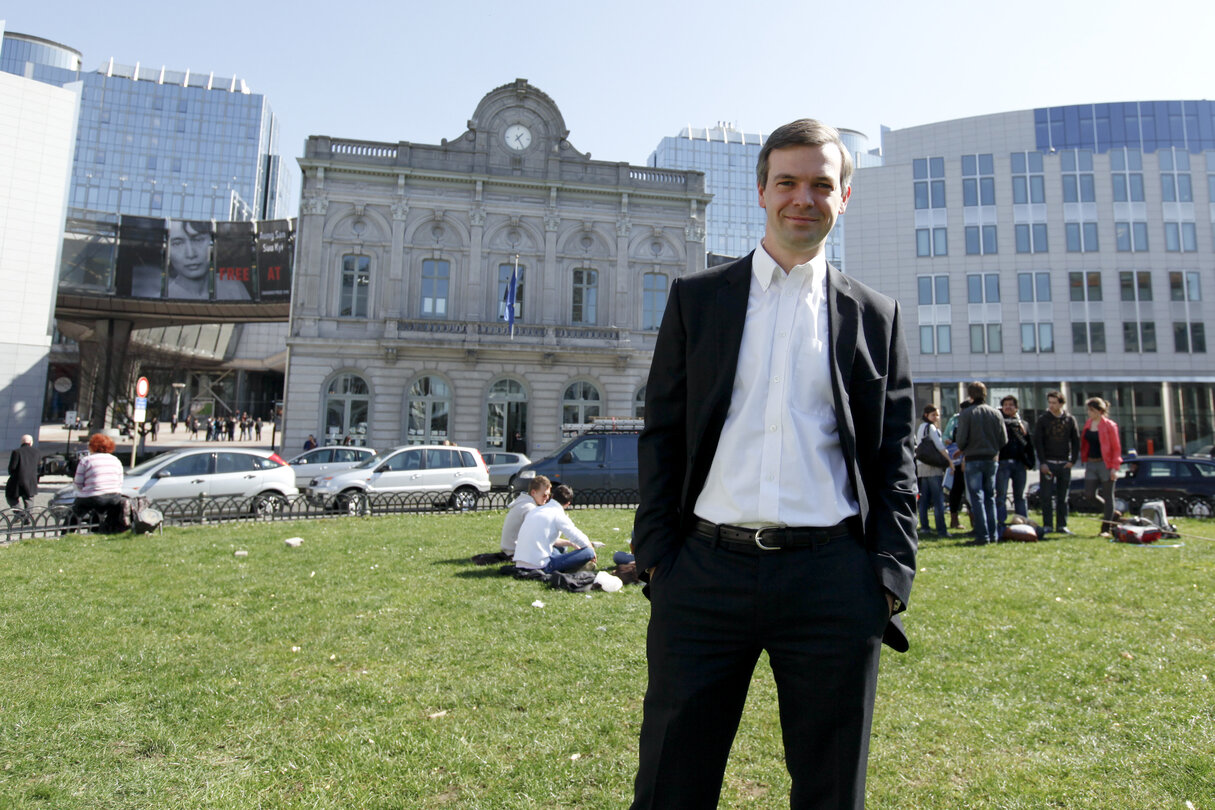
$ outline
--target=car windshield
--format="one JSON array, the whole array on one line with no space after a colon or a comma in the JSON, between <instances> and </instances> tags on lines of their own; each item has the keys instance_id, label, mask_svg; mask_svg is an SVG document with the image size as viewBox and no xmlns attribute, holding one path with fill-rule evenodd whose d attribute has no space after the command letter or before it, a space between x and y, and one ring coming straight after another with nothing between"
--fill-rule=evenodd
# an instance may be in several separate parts
<instances>
[{"instance_id":1,"label":"car windshield","mask_svg":"<svg viewBox=\"0 0 1215 810\"><path fill-rule=\"evenodd\" d=\"M382 460L377 455L372 455L357 465L352 469L366 469L374 467Z\"/></svg>"},{"instance_id":2,"label":"car windshield","mask_svg":"<svg viewBox=\"0 0 1215 810\"><path fill-rule=\"evenodd\" d=\"M125 471L125 476L133 476L144 475L170 458L169 454L161 454Z\"/></svg>"}]
</instances>

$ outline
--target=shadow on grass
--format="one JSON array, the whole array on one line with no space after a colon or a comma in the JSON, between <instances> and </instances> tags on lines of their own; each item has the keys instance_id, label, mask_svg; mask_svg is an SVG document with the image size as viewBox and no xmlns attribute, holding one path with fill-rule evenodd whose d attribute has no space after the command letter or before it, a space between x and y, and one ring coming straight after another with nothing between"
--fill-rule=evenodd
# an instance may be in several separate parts
<instances>
[{"instance_id":1,"label":"shadow on grass","mask_svg":"<svg viewBox=\"0 0 1215 810\"><path fill-rule=\"evenodd\" d=\"M508 579L513 578L508 574L501 574L498 566L482 566L474 569L466 570L458 572L453 576L460 578L472 578L476 579L483 578L499 578Z\"/></svg>"}]
</instances>

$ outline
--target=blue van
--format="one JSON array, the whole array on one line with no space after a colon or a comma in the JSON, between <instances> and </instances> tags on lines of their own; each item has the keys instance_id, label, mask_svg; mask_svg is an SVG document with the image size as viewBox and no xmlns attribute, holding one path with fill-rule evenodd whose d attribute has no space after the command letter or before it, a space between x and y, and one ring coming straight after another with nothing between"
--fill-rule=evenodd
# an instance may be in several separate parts
<instances>
[{"instance_id":1,"label":"blue van","mask_svg":"<svg viewBox=\"0 0 1215 810\"><path fill-rule=\"evenodd\" d=\"M617 419L593 422L586 431L575 437L550 456L525 466L514 478L513 492L525 492L535 475L545 475L555 484L563 483L572 487L577 495L584 492L586 497L579 498L583 503L595 497L594 493L611 494L610 500L617 500L626 493L638 493L637 443L642 424L641 419Z\"/></svg>"}]
</instances>

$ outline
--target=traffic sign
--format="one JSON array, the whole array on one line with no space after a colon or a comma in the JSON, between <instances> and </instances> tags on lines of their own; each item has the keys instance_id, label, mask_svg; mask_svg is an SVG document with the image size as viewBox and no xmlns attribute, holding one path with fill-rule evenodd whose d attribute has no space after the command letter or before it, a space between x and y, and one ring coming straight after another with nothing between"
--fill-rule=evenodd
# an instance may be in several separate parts
<instances>
[{"instance_id":1,"label":"traffic sign","mask_svg":"<svg viewBox=\"0 0 1215 810\"><path fill-rule=\"evenodd\" d=\"M136 397L144 400L146 405L146 400L149 390L149 383L147 377L141 377L137 379L136 388Z\"/></svg>"}]
</instances>

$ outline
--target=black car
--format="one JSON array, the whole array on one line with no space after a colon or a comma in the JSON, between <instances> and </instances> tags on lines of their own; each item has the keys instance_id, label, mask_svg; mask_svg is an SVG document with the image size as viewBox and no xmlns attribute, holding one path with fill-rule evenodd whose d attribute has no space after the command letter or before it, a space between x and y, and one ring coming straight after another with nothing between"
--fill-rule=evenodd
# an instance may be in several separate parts
<instances>
[{"instance_id":1,"label":"black car","mask_svg":"<svg viewBox=\"0 0 1215 810\"><path fill-rule=\"evenodd\" d=\"M1207 518L1215 516L1215 460L1208 458L1151 455L1134 458L1123 463L1115 486L1115 509L1127 514L1137 514L1141 505L1147 501L1162 500L1171 514ZM1084 498L1083 472L1078 469L1073 473L1068 504L1073 511L1100 511L1100 505ZM1027 500L1031 508L1040 509L1039 487L1035 483L1027 492Z\"/></svg>"}]
</instances>

